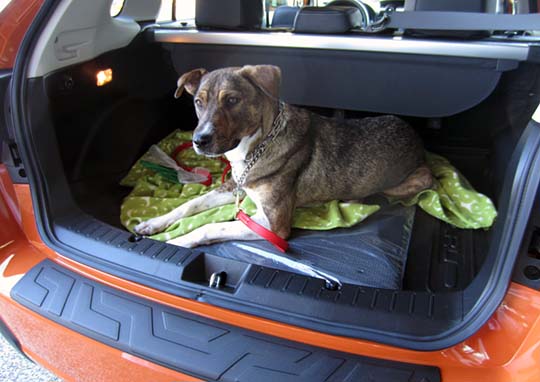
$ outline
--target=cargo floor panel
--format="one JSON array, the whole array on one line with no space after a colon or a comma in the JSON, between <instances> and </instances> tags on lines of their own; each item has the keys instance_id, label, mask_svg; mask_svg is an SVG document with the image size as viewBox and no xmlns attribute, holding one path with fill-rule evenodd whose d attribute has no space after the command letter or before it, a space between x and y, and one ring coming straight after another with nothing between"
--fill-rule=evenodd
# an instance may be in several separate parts
<instances>
[{"instance_id":1,"label":"cargo floor panel","mask_svg":"<svg viewBox=\"0 0 540 382\"><path fill-rule=\"evenodd\" d=\"M463 290L477 273L487 249L489 232L458 229L427 214L419 208L407 208L396 206L382 209L354 227L324 231L293 230L290 256L334 276L344 283L391 289L400 289L429 292ZM131 234L119 224L120 204L130 190L117 184L118 175L101 179L88 179L72 186L81 209L98 221L120 229L128 238ZM263 241L243 242L241 250L237 242L216 244L196 249L217 256L294 272L293 268L274 263L253 253L266 253L280 254L269 244ZM66 228L73 231L79 221L86 221L85 216L75 214L61 223ZM374 202L381 202L383 198L370 198ZM155 247L160 246L160 242L155 242Z\"/></svg>"},{"instance_id":2,"label":"cargo floor panel","mask_svg":"<svg viewBox=\"0 0 540 382\"><path fill-rule=\"evenodd\" d=\"M278 320L283 317L283 312L295 312L289 319L292 324L319 330L324 326L329 333L359 337L358 329L376 324L392 331L396 326L409 333L434 335L462 316L461 299L455 299L445 294L438 295L428 292L384 289L344 283L341 289L330 289L323 279L311 277L301 273L281 270L268 266L260 266L209 254L196 248L191 250L144 238L139 240L127 231L110 226L83 213L60 219L55 229L58 239L73 249L85 248L94 254L91 258L85 257L83 261L91 261L94 266L107 267L127 279L179 296L195 299L218 306L229 308ZM226 282L219 287L209 287L212 274L226 272ZM367 333L366 338L376 339L377 333ZM385 275L378 275L384 280Z\"/></svg>"},{"instance_id":3,"label":"cargo floor panel","mask_svg":"<svg viewBox=\"0 0 540 382\"><path fill-rule=\"evenodd\" d=\"M403 283L404 289L435 292L462 290L469 284L478 272L483 256L487 250L487 232L480 230L467 230L459 229L439 220L435 219L420 209L417 209L415 219Z\"/></svg>"},{"instance_id":4,"label":"cargo floor panel","mask_svg":"<svg viewBox=\"0 0 540 382\"><path fill-rule=\"evenodd\" d=\"M71 184L73 195L81 209L85 212L102 221L115 227L122 228L120 221L120 206L123 200L129 193L131 189L117 185L126 171L118 174L87 179Z\"/></svg>"},{"instance_id":5,"label":"cargo floor panel","mask_svg":"<svg viewBox=\"0 0 540 382\"><path fill-rule=\"evenodd\" d=\"M354 227L336 229L324 231L294 230L289 239L289 249L286 254L282 254L267 241L232 241L199 247L198 250L223 257L263 266L306 274L305 268L334 277L343 283L389 289L400 289L404 272L414 215L414 207L406 207L398 205L387 205Z\"/></svg>"}]
</instances>

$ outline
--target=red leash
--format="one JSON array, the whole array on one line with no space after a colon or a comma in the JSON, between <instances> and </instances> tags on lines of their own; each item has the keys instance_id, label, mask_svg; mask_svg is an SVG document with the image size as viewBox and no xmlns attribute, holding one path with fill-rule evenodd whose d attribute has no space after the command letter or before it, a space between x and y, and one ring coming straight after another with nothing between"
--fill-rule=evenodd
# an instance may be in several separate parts
<instances>
[{"instance_id":1,"label":"red leash","mask_svg":"<svg viewBox=\"0 0 540 382\"><path fill-rule=\"evenodd\" d=\"M279 250L284 253L287 251L289 245L287 241L283 239L272 231L267 229L261 225L252 220L249 216L239 209L235 218L245 224L248 228L269 242L273 245ZM227 165L223 171L221 179L223 184L225 182L225 178L228 172L231 171L231 164L226 158L220 157L221 161L227 164Z\"/></svg>"},{"instance_id":2,"label":"red leash","mask_svg":"<svg viewBox=\"0 0 540 382\"><path fill-rule=\"evenodd\" d=\"M243 211L239 210L236 216L236 218L247 226L251 230L275 246L279 250L284 253L288 250L288 242L270 230L267 229L254 221L246 214ZM182 151L192 147L192 141L186 142L176 147L171 156L175 160L179 167L180 167L187 171L197 173L206 176L206 181L200 183L206 186L210 186L212 183L212 177L209 171L198 168L193 169L193 168L183 165L180 161L176 159L177 155ZM225 158L221 157L219 158L226 166L223 171L221 177L222 184L225 183L226 176L231 170L231 163Z\"/></svg>"},{"instance_id":3,"label":"red leash","mask_svg":"<svg viewBox=\"0 0 540 382\"><path fill-rule=\"evenodd\" d=\"M236 216L236 218L246 225L248 228L275 246L279 250L284 253L286 252L289 246L287 241L282 238L273 232L267 229L254 221L246 214L241 210L239 210Z\"/></svg>"}]
</instances>

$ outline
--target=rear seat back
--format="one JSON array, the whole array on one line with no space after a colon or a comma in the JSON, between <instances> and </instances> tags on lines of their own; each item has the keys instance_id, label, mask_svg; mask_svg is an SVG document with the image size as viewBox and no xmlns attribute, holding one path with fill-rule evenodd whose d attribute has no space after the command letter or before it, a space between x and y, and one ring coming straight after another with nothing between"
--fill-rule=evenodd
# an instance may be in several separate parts
<instances>
[{"instance_id":1,"label":"rear seat back","mask_svg":"<svg viewBox=\"0 0 540 382\"><path fill-rule=\"evenodd\" d=\"M260 29L264 15L262 1L244 0L196 0L195 23L199 29L227 29L234 30L238 29L243 30Z\"/></svg>"},{"instance_id":2,"label":"rear seat back","mask_svg":"<svg viewBox=\"0 0 540 382\"><path fill-rule=\"evenodd\" d=\"M358 29L368 24L374 16L373 10L359 1L345 0L336 0L323 7L304 7L282 6L275 9L271 24L271 28L286 28L298 33L319 33L323 34L336 33L345 33L353 29Z\"/></svg>"},{"instance_id":3,"label":"rear seat back","mask_svg":"<svg viewBox=\"0 0 540 382\"><path fill-rule=\"evenodd\" d=\"M271 26L273 28L293 28L295 20L297 14L301 7L285 6L278 6L275 11L272 19Z\"/></svg>"}]
</instances>

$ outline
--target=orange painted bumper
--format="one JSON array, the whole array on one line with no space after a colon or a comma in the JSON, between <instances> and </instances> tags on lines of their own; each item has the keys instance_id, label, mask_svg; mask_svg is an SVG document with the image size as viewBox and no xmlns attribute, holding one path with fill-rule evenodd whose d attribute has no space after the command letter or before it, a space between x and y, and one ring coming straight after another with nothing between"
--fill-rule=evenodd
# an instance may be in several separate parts
<instances>
[{"instance_id":1,"label":"orange painted bumper","mask_svg":"<svg viewBox=\"0 0 540 382\"><path fill-rule=\"evenodd\" d=\"M474 335L462 343L441 351L424 352L408 350L355 339L333 336L239 313L167 294L96 270L70 260L51 250L39 239L33 214L29 188L25 185L12 185L4 167L0 166L0 262L0 316L15 335L28 355L67 381L149 381L164 381L197 380L107 346L56 324L24 308L12 300L9 295L11 289L24 274L44 258L48 258L86 277L138 296L165 304L208 318L270 335L325 348L383 359L435 366L440 368L443 382L487 381L492 382L514 381L527 382L540 382L540 293L518 284L511 284L503 302L491 319Z\"/></svg>"}]
</instances>

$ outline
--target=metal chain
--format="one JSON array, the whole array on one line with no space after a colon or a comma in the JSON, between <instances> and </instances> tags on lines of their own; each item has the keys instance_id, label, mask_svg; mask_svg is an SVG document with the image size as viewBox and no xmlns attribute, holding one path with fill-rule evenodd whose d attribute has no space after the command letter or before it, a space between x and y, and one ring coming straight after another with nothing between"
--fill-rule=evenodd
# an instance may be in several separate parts
<instances>
[{"instance_id":1,"label":"metal chain","mask_svg":"<svg viewBox=\"0 0 540 382\"><path fill-rule=\"evenodd\" d=\"M236 190L239 192L246 180L248 174L251 169L266 150L268 146L283 129L285 125L286 115L284 106L284 102L279 102L279 111L273 123L271 132L268 134L262 142L258 144L249 157L244 160L247 161L246 166L237 181L237 186Z\"/></svg>"}]
</instances>

